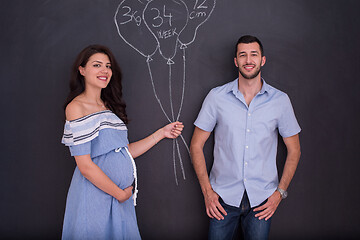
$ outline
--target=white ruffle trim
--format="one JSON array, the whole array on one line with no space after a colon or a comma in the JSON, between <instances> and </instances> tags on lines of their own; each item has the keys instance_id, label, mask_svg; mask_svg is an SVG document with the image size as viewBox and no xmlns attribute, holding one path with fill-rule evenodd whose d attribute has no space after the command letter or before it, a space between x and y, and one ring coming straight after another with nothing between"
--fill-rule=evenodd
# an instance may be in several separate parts
<instances>
[{"instance_id":1,"label":"white ruffle trim","mask_svg":"<svg viewBox=\"0 0 360 240\"><path fill-rule=\"evenodd\" d=\"M109 110L93 113L78 119L70 121L66 121L64 129L64 133L62 139L62 143L66 145L66 146L70 146L82 144L88 142L92 140L98 136L100 130L109 128L119 130L127 130L127 128L123 121L117 117L114 113Z\"/></svg>"}]
</instances>

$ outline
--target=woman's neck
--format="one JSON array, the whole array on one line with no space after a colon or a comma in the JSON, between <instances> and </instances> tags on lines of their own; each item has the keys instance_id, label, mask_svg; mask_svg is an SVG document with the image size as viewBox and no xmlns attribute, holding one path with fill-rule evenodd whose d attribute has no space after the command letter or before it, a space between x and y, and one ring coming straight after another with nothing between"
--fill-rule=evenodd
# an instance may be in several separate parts
<instances>
[{"instance_id":1,"label":"woman's neck","mask_svg":"<svg viewBox=\"0 0 360 240\"><path fill-rule=\"evenodd\" d=\"M84 92L81 94L83 99L84 100L89 103L91 103L99 105L104 105L104 104L101 98L101 89L96 89L88 87L86 87Z\"/></svg>"}]
</instances>

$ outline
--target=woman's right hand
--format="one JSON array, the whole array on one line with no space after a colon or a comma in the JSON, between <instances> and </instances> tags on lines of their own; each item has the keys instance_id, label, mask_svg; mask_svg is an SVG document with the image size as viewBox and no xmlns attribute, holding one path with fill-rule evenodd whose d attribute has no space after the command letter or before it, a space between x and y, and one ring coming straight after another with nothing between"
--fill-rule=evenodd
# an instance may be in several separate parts
<instances>
[{"instance_id":1,"label":"woman's right hand","mask_svg":"<svg viewBox=\"0 0 360 240\"><path fill-rule=\"evenodd\" d=\"M132 195L133 186L130 186L126 188L123 190L123 194L124 193L122 198L120 199L117 200L122 203L123 202L124 202L129 199Z\"/></svg>"},{"instance_id":2,"label":"woman's right hand","mask_svg":"<svg viewBox=\"0 0 360 240\"><path fill-rule=\"evenodd\" d=\"M181 133L184 127L183 123L178 121L168 124L159 130L162 130L164 138L168 138L173 139L177 138Z\"/></svg>"}]
</instances>

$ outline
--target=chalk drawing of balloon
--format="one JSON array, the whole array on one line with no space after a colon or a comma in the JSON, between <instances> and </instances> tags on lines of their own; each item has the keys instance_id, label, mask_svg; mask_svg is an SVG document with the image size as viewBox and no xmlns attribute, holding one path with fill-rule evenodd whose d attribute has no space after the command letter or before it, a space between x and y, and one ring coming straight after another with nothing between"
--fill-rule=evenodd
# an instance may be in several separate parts
<instances>
[{"instance_id":1,"label":"chalk drawing of balloon","mask_svg":"<svg viewBox=\"0 0 360 240\"><path fill-rule=\"evenodd\" d=\"M143 56L149 58L155 53L158 48L158 43L156 39L145 24L142 18L143 12L146 6L147 2L145 3L139 0L123 0L118 6L115 14L114 19L117 29L119 36L130 46Z\"/></svg>"},{"instance_id":2,"label":"chalk drawing of balloon","mask_svg":"<svg viewBox=\"0 0 360 240\"><path fill-rule=\"evenodd\" d=\"M186 72L186 51L189 45L193 43L196 37L198 28L207 21L215 7L216 0L176 0L122 0L118 6L114 16L114 20L119 36L131 47L143 56L149 72L149 76L155 97L164 115L169 122L179 121L185 94ZM166 112L162 102L165 100L160 98L155 86L155 80L153 74L152 65L164 64L153 59L152 57L158 50L163 59L167 60L169 93L170 113ZM181 140L190 156L190 150L185 140L181 134L179 139L173 139L172 156L175 180L176 186L178 184L176 157L178 159L183 179L186 179L179 143ZM173 105L173 92L181 90L181 97L178 112ZM173 75L173 66L182 64L183 72L182 76L178 75ZM182 55L182 62L175 64L173 60L179 50ZM182 79L182 88L173 88L172 83L179 80L180 76Z\"/></svg>"},{"instance_id":3,"label":"chalk drawing of balloon","mask_svg":"<svg viewBox=\"0 0 360 240\"><path fill-rule=\"evenodd\" d=\"M188 16L188 23L186 27L184 29L179 36L179 41L184 45L188 45L192 43L195 39L197 31L200 26L207 21L214 9L216 4L216 0L195 0L193 6L188 8L189 13Z\"/></svg>"},{"instance_id":4,"label":"chalk drawing of balloon","mask_svg":"<svg viewBox=\"0 0 360 240\"><path fill-rule=\"evenodd\" d=\"M168 60L168 64L170 63L169 61L175 56L176 52L177 44L179 35L186 25L188 20L187 16L188 12L186 4L181 0L152 0L154 1L149 1L144 10L143 18L148 29L152 32L154 37L157 39L160 53L162 57Z\"/></svg>"}]
</instances>

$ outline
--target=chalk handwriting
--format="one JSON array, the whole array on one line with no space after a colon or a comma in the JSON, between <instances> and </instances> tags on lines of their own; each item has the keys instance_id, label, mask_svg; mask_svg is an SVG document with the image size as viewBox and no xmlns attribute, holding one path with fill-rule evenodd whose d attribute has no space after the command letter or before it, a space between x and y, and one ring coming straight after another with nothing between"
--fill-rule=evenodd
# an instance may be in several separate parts
<instances>
[{"instance_id":1,"label":"chalk handwriting","mask_svg":"<svg viewBox=\"0 0 360 240\"><path fill-rule=\"evenodd\" d=\"M194 42L199 27L208 20L215 7L216 0L195 0L194 4L190 12L185 0L123 0L118 6L114 18L115 23L119 36L132 48L145 57L153 90L154 95L166 119L170 122L179 121L181 114L185 91L186 69L186 62L185 51L188 46ZM165 60L168 67L168 75L170 106L170 114L166 112L156 90L150 63L156 64L151 57L158 51ZM172 60L179 50L182 52L183 66L182 84L180 106L176 114L173 107L172 88L172 65L176 63ZM172 153L175 181L178 186L178 180L176 172L176 156L179 160L180 166L183 178L185 180L185 173L178 139L174 139ZM189 147L181 134L180 137L189 155L190 154Z\"/></svg>"}]
</instances>

